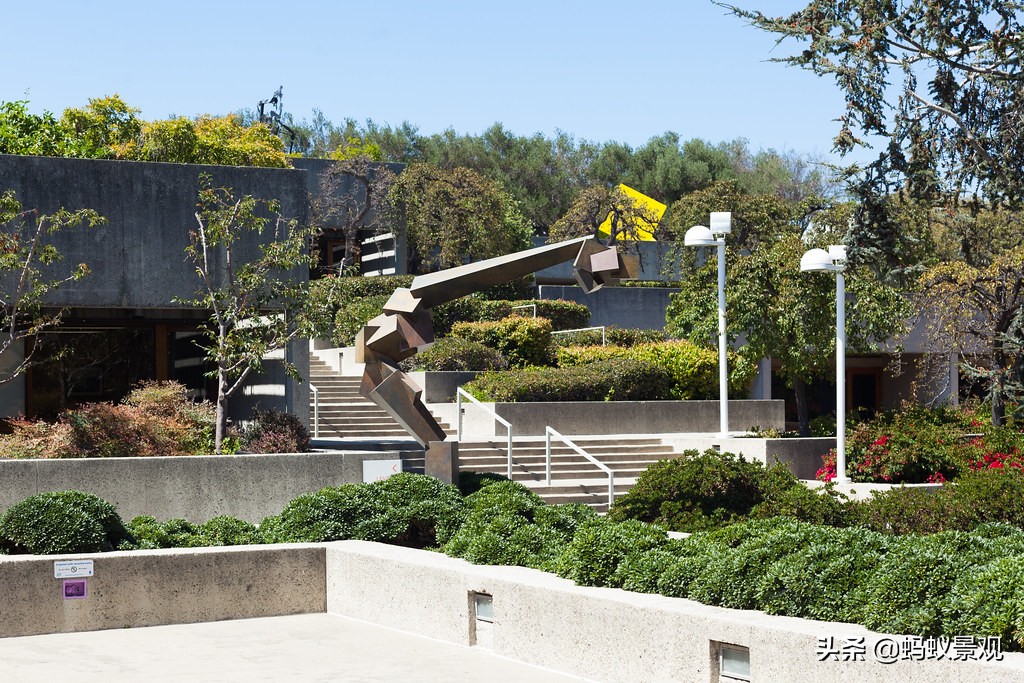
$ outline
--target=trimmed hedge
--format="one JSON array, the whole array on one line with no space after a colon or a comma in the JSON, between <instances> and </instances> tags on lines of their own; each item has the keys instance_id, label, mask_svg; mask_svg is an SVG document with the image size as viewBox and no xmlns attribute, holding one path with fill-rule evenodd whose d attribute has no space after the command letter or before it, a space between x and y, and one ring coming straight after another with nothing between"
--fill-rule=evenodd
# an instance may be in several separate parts
<instances>
[{"instance_id":1,"label":"trimmed hedge","mask_svg":"<svg viewBox=\"0 0 1024 683\"><path fill-rule=\"evenodd\" d=\"M670 395L662 397L680 400L697 399L713 399L718 397L718 364L717 351L702 347L685 340L651 343L644 343L629 347L605 346L574 346L557 348L556 352L559 368L609 362L612 358L627 358L660 365L670 372L674 381ZM756 367L737 353L729 352L729 393L736 396L746 391L756 374Z\"/></svg>"},{"instance_id":2,"label":"trimmed hedge","mask_svg":"<svg viewBox=\"0 0 1024 683\"><path fill-rule=\"evenodd\" d=\"M480 401L512 402L601 401L620 400L638 401L663 399L671 392L672 378L664 368L647 362L624 358L618 358L602 364L564 368L549 368L485 373L463 387Z\"/></svg>"},{"instance_id":3,"label":"trimmed hedge","mask_svg":"<svg viewBox=\"0 0 1024 683\"><path fill-rule=\"evenodd\" d=\"M407 363L410 369L432 371L474 371L503 370L508 367L508 362L500 351L489 347L480 342L454 337L447 337L436 340L429 348L402 362L403 369Z\"/></svg>"},{"instance_id":4,"label":"trimmed hedge","mask_svg":"<svg viewBox=\"0 0 1024 683\"><path fill-rule=\"evenodd\" d=\"M585 305L562 300L532 299L504 300L489 300L476 296L469 296L439 305L434 311L434 326L435 334L440 337L448 335L455 324L461 322L494 322L512 316L545 318L550 321L554 330L576 329L588 326L591 314ZM521 308L526 306L535 307L536 313L531 309Z\"/></svg>"},{"instance_id":5,"label":"trimmed hedge","mask_svg":"<svg viewBox=\"0 0 1024 683\"><path fill-rule=\"evenodd\" d=\"M553 364L553 358L550 350L552 326L550 321L544 318L528 318L513 316L496 321L468 323L464 322L457 323L452 327L451 336L479 343L498 351L506 358L512 367L549 366Z\"/></svg>"}]
</instances>

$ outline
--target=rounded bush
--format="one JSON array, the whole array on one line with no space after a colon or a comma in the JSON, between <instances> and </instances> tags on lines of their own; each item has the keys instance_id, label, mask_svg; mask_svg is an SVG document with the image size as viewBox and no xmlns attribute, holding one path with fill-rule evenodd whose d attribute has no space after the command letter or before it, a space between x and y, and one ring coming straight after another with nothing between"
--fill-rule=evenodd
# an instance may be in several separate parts
<instances>
[{"instance_id":1,"label":"rounded bush","mask_svg":"<svg viewBox=\"0 0 1024 683\"><path fill-rule=\"evenodd\" d=\"M476 371L503 370L508 367L508 362L498 350L489 347L480 342L453 337L449 337L436 340L433 345L412 358L413 367L418 370L435 371Z\"/></svg>"},{"instance_id":2,"label":"rounded bush","mask_svg":"<svg viewBox=\"0 0 1024 683\"><path fill-rule=\"evenodd\" d=\"M379 503L368 494L366 486L359 484L344 484L338 487L326 487L314 493L303 494L290 501L280 514L266 519L259 526L260 537L267 543L296 542L323 542L353 538L354 531L360 522L376 515L380 509Z\"/></svg>"},{"instance_id":3,"label":"rounded bush","mask_svg":"<svg viewBox=\"0 0 1024 683\"><path fill-rule=\"evenodd\" d=\"M663 529L634 520L618 523L600 519L581 527L558 559L555 569L560 576L575 581L578 585L620 587L624 577L616 574L620 564L630 555L647 552L661 548L667 544L668 538Z\"/></svg>"},{"instance_id":4,"label":"rounded bush","mask_svg":"<svg viewBox=\"0 0 1024 683\"><path fill-rule=\"evenodd\" d=\"M134 540L111 504L95 495L73 490L58 492L42 493L31 496L9 508L0 518L0 545L7 554L60 554L110 551L122 546L129 547L134 546Z\"/></svg>"},{"instance_id":5,"label":"rounded bush","mask_svg":"<svg viewBox=\"0 0 1024 683\"><path fill-rule=\"evenodd\" d=\"M253 413L253 419L244 430L242 438L243 448L252 453L288 453L307 452L310 448L310 435L307 428L298 417L290 413L272 409L268 410L255 409Z\"/></svg>"},{"instance_id":6,"label":"rounded bush","mask_svg":"<svg viewBox=\"0 0 1024 683\"><path fill-rule=\"evenodd\" d=\"M500 352L508 361L512 367L549 366L553 364L553 357L551 351L551 322L543 318L527 318L514 316L491 322L457 323L452 327L451 336L481 343Z\"/></svg>"},{"instance_id":7,"label":"rounded bush","mask_svg":"<svg viewBox=\"0 0 1024 683\"><path fill-rule=\"evenodd\" d=\"M465 514L463 497L457 487L425 475L402 472L368 485L364 494L375 501L375 514L360 521L353 531L353 538L382 542L409 547L428 548L447 541L461 525Z\"/></svg>"}]
</instances>

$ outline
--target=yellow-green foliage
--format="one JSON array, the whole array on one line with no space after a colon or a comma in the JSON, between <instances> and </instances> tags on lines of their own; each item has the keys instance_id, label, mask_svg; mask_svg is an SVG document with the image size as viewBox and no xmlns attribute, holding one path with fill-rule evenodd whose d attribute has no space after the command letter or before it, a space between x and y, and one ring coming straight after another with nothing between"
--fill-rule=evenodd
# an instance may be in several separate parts
<instances>
[{"instance_id":1,"label":"yellow-green foliage","mask_svg":"<svg viewBox=\"0 0 1024 683\"><path fill-rule=\"evenodd\" d=\"M547 366L552 364L551 347L552 324L548 319L512 316L496 322L455 323L452 328L451 336L478 342L501 352L512 367L521 368L533 366Z\"/></svg>"},{"instance_id":2,"label":"yellow-green foliage","mask_svg":"<svg viewBox=\"0 0 1024 683\"><path fill-rule=\"evenodd\" d=\"M672 399L711 399L718 395L718 364L717 351L699 346L685 340L679 340L635 345L631 347L601 346L573 346L557 348L557 359L559 367L569 367L624 357L657 364L669 370L675 382ZM730 395L740 395L748 388L756 373L756 366L736 353L728 353Z\"/></svg>"}]
</instances>

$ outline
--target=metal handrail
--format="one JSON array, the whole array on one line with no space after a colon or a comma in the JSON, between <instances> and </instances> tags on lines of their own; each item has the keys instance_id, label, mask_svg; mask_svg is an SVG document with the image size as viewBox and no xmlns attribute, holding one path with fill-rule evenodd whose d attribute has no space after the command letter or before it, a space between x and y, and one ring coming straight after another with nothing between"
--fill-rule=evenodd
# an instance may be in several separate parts
<instances>
[{"instance_id":1,"label":"metal handrail","mask_svg":"<svg viewBox=\"0 0 1024 683\"><path fill-rule=\"evenodd\" d=\"M511 310L523 309L527 308L531 308L533 312L533 317L536 318L537 316L537 308L536 304L527 304L523 305L513 306Z\"/></svg>"},{"instance_id":2,"label":"metal handrail","mask_svg":"<svg viewBox=\"0 0 1024 683\"><path fill-rule=\"evenodd\" d=\"M457 391L457 438L461 442L463 433L463 419L462 398L465 397L477 405L496 420L505 426L507 430L507 478L512 479L513 447L513 435L511 423L498 415L494 410L486 406L462 388L458 386Z\"/></svg>"},{"instance_id":3,"label":"metal handrail","mask_svg":"<svg viewBox=\"0 0 1024 683\"><path fill-rule=\"evenodd\" d=\"M611 469L599 461L576 444L548 425L545 429L546 443L546 484L551 487L551 437L554 435L608 475L608 502L609 508L614 504L614 474Z\"/></svg>"},{"instance_id":4,"label":"metal handrail","mask_svg":"<svg viewBox=\"0 0 1024 683\"><path fill-rule=\"evenodd\" d=\"M606 336L606 326L597 326L593 327L590 327L556 331L552 331L551 335L564 334L586 331L597 330L601 330L602 338L602 345L607 345Z\"/></svg>"},{"instance_id":5,"label":"metal handrail","mask_svg":"<svg viewBox=\"0 0 1024 683\"><path fill-rule=\"evenodd\" d=\"M309 386L313 393L314 409L313 434L314 438L319 438L319 391L317 387L310 383Z\"/></svg>"}]
</instances>

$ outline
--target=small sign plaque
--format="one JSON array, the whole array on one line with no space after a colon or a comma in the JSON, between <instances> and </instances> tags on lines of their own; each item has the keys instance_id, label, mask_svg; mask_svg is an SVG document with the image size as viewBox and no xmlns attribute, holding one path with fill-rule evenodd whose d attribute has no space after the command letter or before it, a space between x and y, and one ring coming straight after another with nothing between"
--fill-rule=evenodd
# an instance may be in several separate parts
<instances>
[{"instance_id":1,"label":"small sign plaque","mask_svg":"<svg viewBox=\"0 0 1024 683\"><path fill-rule=\"evenodd\" d=\"M77 578L90 577L94 575L94 565L93 560L74 560L70 561L54 561L54 577L60 579Z\"/></svg>"},{"instance_id":2,"label":"small sign plaque","mask_svg":"<svg viewBox=\"0 0 1024 683\"><path fill-rule=\"evenodd\" d=\"M390 460L367 460L363 461L363 479L364 483L368 483L385 479L395 474L402 472L402 461L399 459Z\"/></svg>"}]
</instances>

